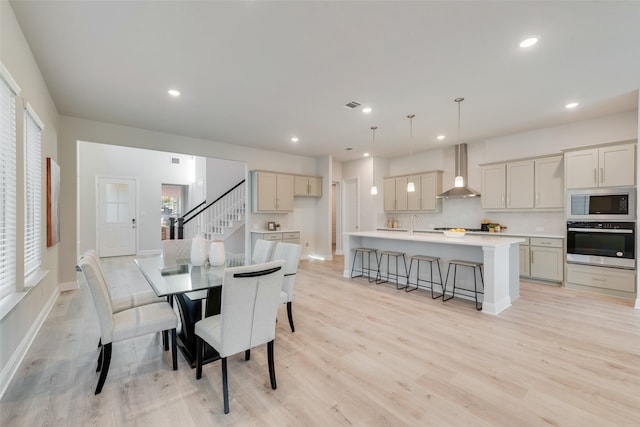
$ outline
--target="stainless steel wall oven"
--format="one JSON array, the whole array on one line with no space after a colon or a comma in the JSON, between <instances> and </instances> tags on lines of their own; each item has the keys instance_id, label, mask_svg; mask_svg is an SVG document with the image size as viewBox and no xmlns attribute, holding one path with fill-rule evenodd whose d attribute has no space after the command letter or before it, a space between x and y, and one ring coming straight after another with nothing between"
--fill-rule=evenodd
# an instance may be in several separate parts
<instances>
[{"instance_id":1,"label":"stainless steel wall oven","mask_svg":"<svg viewBox=\"0 0 640 427\"><path fill-rule=\"evenodd\" d=\"M567 221L567 262L630 269L635 269L635 222L572 221Z\"/></svg>"}]
</instances>

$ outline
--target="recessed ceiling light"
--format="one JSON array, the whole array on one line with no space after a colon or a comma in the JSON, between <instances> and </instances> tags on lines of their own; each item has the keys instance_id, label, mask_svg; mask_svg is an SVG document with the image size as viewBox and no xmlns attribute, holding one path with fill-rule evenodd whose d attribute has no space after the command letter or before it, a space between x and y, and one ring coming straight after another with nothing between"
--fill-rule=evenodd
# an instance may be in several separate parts
<instances>
[{"instance_id":1,"label":"recessed ceiling light","mask_svg":"<svg viewBox=\"0 0 640 427\"><path fill-rule=\"evenodd\" d=\"M439 140L443 140L445 139L445 135L438 135L437 138Z\"/></svg>"},{"instance_id":2,"label":"recessed ceiling light","mask_svg":"<svg viewBox=\"0 0 640 427\"><path fill-rule=\"evenodd\" d=\"M169 91L168 89L168 94L174 97L177 97L181 95L180 91L174 89L170 89Z\"/></svg>"},{"instance_id":3,"label":"recessed ceiling light","mask_svg":"<svg viewBox=\"0 0 640 427\"><path fill-rule=\"evenodd\" d=\"M572 102L567 104L566 103L565 108L570 109L577 107L580 104L577 102Z\"/></svg>"},{"instance_id":4,"label":"recessed ceiling light","mask_svg":"<svg viewBox=\"0 0 640 427\"><path fill-rule=\"evenodd\" d=\"M539 41L538 37L531 37L522 41L519 46L522 48L526 48L530 47L534 45Z\"/></svg>"},{"instance_id":5,"label":"recessed ceiling light","mask_svg":"<svg viewBox=\"0 0 640 427\"><path fill-rule=\"evenodd\" d=\"M293 137L290 139L292 140L290 141L295 143L299 141L299 138L297 137Z\"/></svg>"},{"instance_id":6,"label":"recessed ceiling light","mask_svg":"<svg viewBox=\"0 0 640 427\"><path fill-rule=\"evenodd\" d=\"M365 113L369 113L373 110L372 109L371 107L366 107L362 109L362 112Z\"/></svg>"},{"instance_id":7,"label":"recessed ceiling light","mask_svg":"<svg viewBox=\"0 0 640 427\"><path fill-rule=\"evenodd\" d=\"M371 155L367 152L366 152L362 155L365 157L369 157Z\"/></svg>"}]
</instances>

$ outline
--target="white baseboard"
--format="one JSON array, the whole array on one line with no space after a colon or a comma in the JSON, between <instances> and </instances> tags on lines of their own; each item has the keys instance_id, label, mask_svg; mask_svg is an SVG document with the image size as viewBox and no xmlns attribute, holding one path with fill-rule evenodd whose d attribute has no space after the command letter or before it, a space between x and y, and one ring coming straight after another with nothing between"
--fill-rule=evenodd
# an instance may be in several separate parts
<instances>
[{"instance_id":1,"label":"white baseboard","mask_svg":"<svg viewBox=\"0 0 640 427\"><path fill-rule=\"evenodd\" d=\"M59 288L47 302L29 330L22 340L5 366L0 373L0 399L1 399L25 357L30 347L53 307L60 293Z\"/></svg>"},{"instance_id":2,"label":"white baseboard","mask_svg":"<svg viewBox=\"0 0 640 427\"><path fill-rule=\"evenodd\" d=\"M66 282L60 283L58 284L58 288L59 292L62 292L71 290L75 290L79 289L79 286L77 281L72 281L74 282Z\"/></svg>"},{"instance_id":3,"label":"white baseboard","mask_svg":"<svg viewBox=\"0 0 640 427\"><path fill-rule=\"evenodd\" d=\"M341 250L336 249L335 254L336 255L344 255L342 250L340 249Z\"/></svg>"}]
</instances>

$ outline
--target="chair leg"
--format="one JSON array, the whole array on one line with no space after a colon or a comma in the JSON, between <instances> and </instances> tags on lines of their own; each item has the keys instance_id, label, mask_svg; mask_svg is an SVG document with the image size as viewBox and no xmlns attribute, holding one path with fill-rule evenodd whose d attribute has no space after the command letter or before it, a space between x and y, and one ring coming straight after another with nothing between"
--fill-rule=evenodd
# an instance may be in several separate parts
<instances>
[{"instance_id":1,"label":"chair leg","mask_svg":"<svg viewBox=\"0 0 640 427\"><path fill-rule=\"evenodd\" d=\"M164 331L162 331L162 339L163 343L164 351L168 351L169 349L168 335L168 331L166 330Z\"/></svg>"},{"instance_id":2,"label":"chair leg","mask_svg":"<svg viewBox=\"0 0 640 427\"><path fill-rule=\"evenodd\" d=\"M96 370L96 372L100 372L100 371L102 367L102 363L103 357L104 347L101 346L99 353Z\"/></svg>"},{"instance_id":3,"label":"chair leg","mask_svg":"<svg viewBox=\"0 0 640 427\"><path fill-rule=\"evenodd\" d=\"M292 315L292 302L290 301L288 302L287 303L287 310L288 318L290 326L292 333L296 331L295 330Z\"/></svg>"},{"instance_id":4,"label":"chair leg","mask_svg":"<svg viewBox=\"0 0 640 427\"><path fill-rule=\"evenodd\" d=\"M112 350L112 343L108 343L103 345L103 350L104 354L102 358L102 367L100 375L97 386L95 391L95 395L100 394L105 382L109 369Z\"/></svg>"},{"instance_id":5,"label":"chair leg","mask_svg":"<svg viewBox=\"0 0 640 427\"><path fill-rule=\"evenodd\" d=\"M99 340L98 347L99 349L102 345L101 338Z\"/></svg>"},{"instance_id":6,"label":"chair leg","mask_svg":"<svg viewBox=\"0 0 640 427\"><path fill-rule=\"evenodd\" d=\"M198 336L196 336L196 379L200 379L202 376L202 363L203 353L203 340Z\"/></svg>"},{"instance_id":7,"label":"chair leg","mask_svg":"<svg viewBox=\"0 0 640 427\"><path fill-rule=\"evenodd\" d=\"M177 335L176 330L175 328L171 330L172 336L171 338L172 342L172 355L173 369L174 371L178 369L177 364Z\"/></svg>"},{"instance_id":8,"label":"chair leg","mask_svg":"<svg viewBox=\"0 0 640 427\"><path fill-rule=\"evenodd\" d=\"M224 413L227 414L229 413L229 408L228 389L227 366L227 358L221 358L221 365L222 375L223 389L224 409Z\"/></svg>"},{"instance_id":9,"label":"chair leg","mask_svg":"<svg viewBox=\"0 0 640 427\"><path fill-rule=\"evenodd\" d=\"M274 342L273 340L267 343L268 357L268 362L270 379L272 390L277 388L275 371L274 360Z\"/></svg>"},{"instance_id":10,"label":"chair leg","mask_svg":"<svg viewBox=\"0 0 640 427\"><path fill-rule=\"evenodd\" d=\"M245 360L248 361L249 361L251 356L250 349L249 349L245 351Z\"/></svg>"}]
</instances>

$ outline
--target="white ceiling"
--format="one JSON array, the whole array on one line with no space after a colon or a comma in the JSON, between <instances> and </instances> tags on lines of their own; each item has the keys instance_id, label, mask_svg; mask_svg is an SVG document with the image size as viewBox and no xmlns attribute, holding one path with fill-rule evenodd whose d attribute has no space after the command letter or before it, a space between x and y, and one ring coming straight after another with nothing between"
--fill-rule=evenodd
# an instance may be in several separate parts
<instances>
[{"instance_id":1,"label":"white ceiling","mask_svg":"<svg viewBox=\"0 0 640 427\"><path fill-rule=\"evenodd\" d=\"M333 155L339 160L356 159L372 148L371 125L378 125L374 154L389 157L409 154L409 114L413 112L413 153L458 141L456 97L466 97L461 106L461 143L637 109L640 84L640 1L541 2L327 1L10 1L13 8L60 114L149 129L169 133L310 156ZM369 115L343 106L353 99L374 109ZM538 35L541 42L526 51L517 46L528 35ZM179 88L183 96L172 100L167 94L168 88ZM576 100L581 106L566 111L565 103ZM445 142L435 140L438 133L447 134ZM301 139L296 145L289 141L293 134Z\"/></svg>"}]
</instances>

